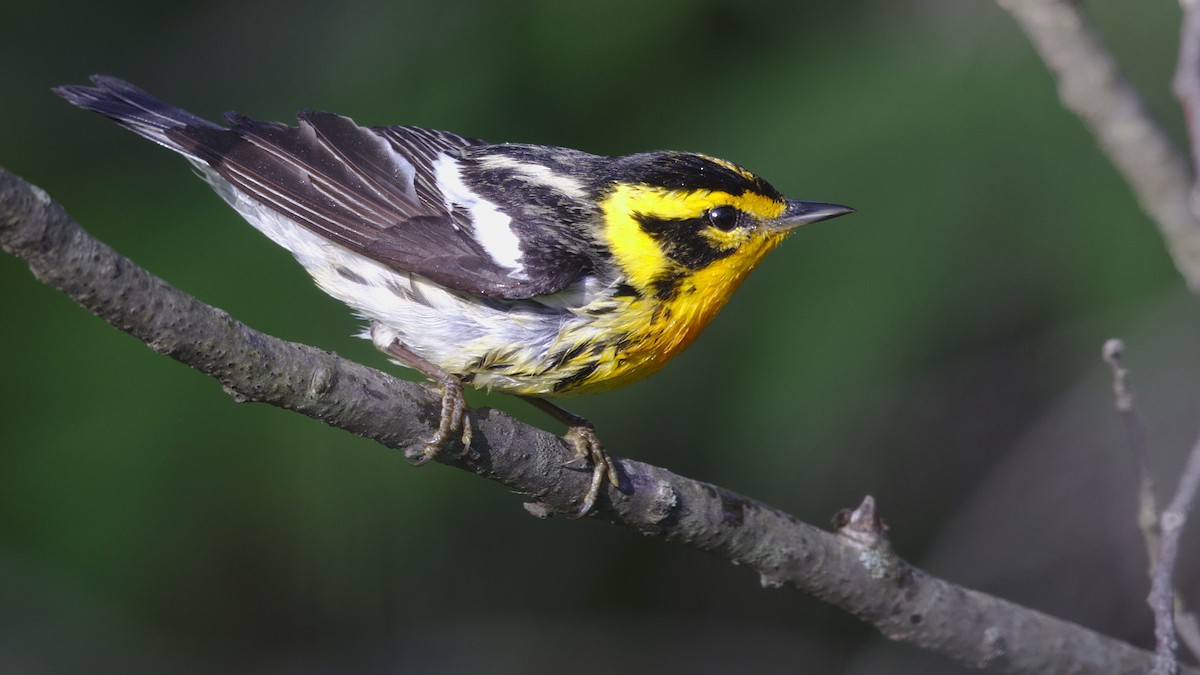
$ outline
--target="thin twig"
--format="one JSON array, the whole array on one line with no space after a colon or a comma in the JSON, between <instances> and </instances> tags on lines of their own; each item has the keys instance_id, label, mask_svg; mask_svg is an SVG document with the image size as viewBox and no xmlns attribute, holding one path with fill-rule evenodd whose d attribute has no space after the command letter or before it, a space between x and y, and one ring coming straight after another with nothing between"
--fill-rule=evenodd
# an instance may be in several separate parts
<instances>
[{"instance_id":1,"label":"thin twig","mask_svg":"<svg viewBox=\"0 0 1200 675\"><path fill-rule=\"evenodd\" d=\"M758 572L764 587L789 586L819 597L867 621L891 639L907 642L963 663L1003 673L1084 673L1146 672L1153 666L1153 654L1084 628L930 576L899 558L887 546L862 547L765 505L719 487L680 477L666 470L631 460L619 460L622 488L606 490L592 516L709 552ZM159 351L220 380L228 392L240 400L264 402L295 411L394 448L433 432L428 422L438 419L439 397L421 385L403 381L314 348L288 343L255 331L160 280L88 235L39 189L0 168L0 248L25 260L40 281L60 290L103 319ZM554 435L525 425L496 410L471 410L470 423L476 428L471 454L440 453L438 461L501 483L536 502L531 514L573 513L591 475L564 466L574 452Z\"/></svg>"},{"instance_id":2,"label":"thin twig","mask_svg":"<svg viewBox=\"0 0 1200 675\"><path fill-rule=\"evenodd\" d=\"M1148 574L1152 574L1156 566L1159 545L1158 538L1158 513L1153 480L1149 466L1149 454L1145 428L1136 410L1133 393L1129 383L1128 371L1121 362L1125 346L1121 340L1113 338L1106 341L1102 349L1102 358L1112 371L1115 406L1124 424L1130 443L1139 478L1139 504L1137 522L1143 537L1148 559Z\"/></svg>"},{"instance_id":3,"label":"thin twig","mask_svg":"<svg viewBox=\"0 0 1200 675\"><path fill-rule=\"evenodd\" d=\"M1156 222L1176 267L1193 291L1200 292L1200 223L1191 207L1192 179L1187 160L1147 109L1137 91L1121 72L1115 59L1086 19L1077 2L1070 0L998 0L999 5L1013 14L1055 77L1061 101L1089 127L1103 150L1131 187L1140 205Z\"/></svg>"},{"instance_id":4,"label":"thin twig","mask_svg":"<svg viewBox=\"0 0 1200 675\"><path fill-rule=\"evenodd\" d=\"M1158 560L1152 580L1148 601L1155 614L1156 658L1154 675L1173 675L1179 671L1176 655L1177 643L1175 618L1176 606L1174 588L1174 577L1179 551L1179 542L1190 512L1200 491L1200 438L1193 446L1182 474L1176 493L1160 517L1160 535Z\"/></svg>"}]
</instances>

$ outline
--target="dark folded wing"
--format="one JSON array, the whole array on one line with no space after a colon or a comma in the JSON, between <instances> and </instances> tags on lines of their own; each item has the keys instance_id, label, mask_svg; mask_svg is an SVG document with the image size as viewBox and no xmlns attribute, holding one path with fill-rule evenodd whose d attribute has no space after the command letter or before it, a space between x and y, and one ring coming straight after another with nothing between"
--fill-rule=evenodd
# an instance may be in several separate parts
<instances>
[{"instance_id":1,"label":"dark folded wing","mask_svg":"<svg viewBox=\"0 0 1200 675\"><path fill-rule=\"evenodd\" d=\"M301 112L299 127L257 121L235 113L225 116L233 128L219 126L160 100L126 82L106 75L92 76L92 86L62 86L54 90L71 103L109 117L134 132L207 166L247 196L331 241L395 269L419 274L451 289L492 297L515 299L555 293L581 277L593 263L578 247L564 246L558 214L525 208L522 195L513 196L500 189L489 202L463 183L458 162L465 148L499 147L445 132L410 127L362 128L346 117L320 112ZM448 196L438 185L439 174L449 181ZM494 200L518 202L506 208Z\"/></svg>"},{"instance_id":2,"label":"dark folded wing","mask_svg":"<svg viewBox=\"0 0 1200 675\"><path fill-rule=\"evenodd\" d=\"M345 117L323 112L300 112L298 127L259 121L234 113L225 115L232 128L191 125L167 129L166 136L249 196L329 240L390 267L420 275L449 288L483 296L516 299L556 293L580 277L584 270L578 259L566 259L555 274L526 274L524 269L500 263L477 239L468 213L448 205L436 181L435 166L447 155L457 158L460 148L483 143L445 132L409 127L364 128Z\"/></svg>"}]
</instances>

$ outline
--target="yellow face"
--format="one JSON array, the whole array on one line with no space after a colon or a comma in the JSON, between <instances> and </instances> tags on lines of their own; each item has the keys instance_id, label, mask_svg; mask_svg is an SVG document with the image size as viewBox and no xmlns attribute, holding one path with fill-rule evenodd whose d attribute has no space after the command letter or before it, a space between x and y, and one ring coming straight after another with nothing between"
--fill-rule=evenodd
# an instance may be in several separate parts
<instances>
[{"instance_id":1,"label":"yellow face","mask_svg":"<svg viewBox=\"0 0 1200 675\"><path fill-rule=\"evenodd\" d=\"M611 389L642 378L659 369L694 340L764 255L785 238L790 228L773 222L784 214L787 205L783 200L749 191L738 194L715 190L684 190L636 184L620 184L599 202L605 221L603 232L617 265L622 269L630 292L621 294L625 304L621 311L607 314L610 330L627 337L613 342L600 366L586 379L559 394L576 395Z\"/></svg>"},{"instance_id":2,"label":"yellow face","mask_svg":"<svg viewBox=\"0 0 1200 675\"><path fill-rule=\"evenodd\" d=\"M600 202L605 224L604 233L617 265L624 271L628 283L641 294L668 300L681 289L676 286L694 287L705 293L732 293L729 282L738 281L760 261L762 256L786 237L787 229L770 225L785 212L786 204L783 200L747 191L737 195L721 191L672 189L656 186L623 184L618 186Z\"/></svg>"}]
</instances>

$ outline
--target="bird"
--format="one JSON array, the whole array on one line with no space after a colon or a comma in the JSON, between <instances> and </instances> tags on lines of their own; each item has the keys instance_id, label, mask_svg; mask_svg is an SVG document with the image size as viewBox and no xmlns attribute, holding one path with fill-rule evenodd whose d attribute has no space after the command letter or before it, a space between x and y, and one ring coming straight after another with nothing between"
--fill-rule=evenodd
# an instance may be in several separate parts
<instances>
[{"instance_id":1,"label":"bird","mask_svg":"<svg viewBox=\"0 0 1200 675\"><path fill-rule=\"evenodd\" d=\"M583 517L595 508L606 479L619 488L619 473L589 421L545 399L605 392L651 375L693 342L750 272L797 227L852 213L852 208L828 202L790 200L757 175L736 164L702 153L665 150L606 157L568 148L519 143L490 143L449 132L411 126L361 126L348 117L324 111L301 110L295 126L228 112L220 125L171 105L116 77L94 74L90 85L55 86L54 93L186 158L211 188L249 223L293 255L323 291L349 306L367 324L361 334L394 363L417 370L439 388L441 408L436 431L407 455L419 465L455 443L468 453L473 438L463 386L517 395L565 424L576 463L593 470L575 517Z\"/></svg>"}]
</instances>

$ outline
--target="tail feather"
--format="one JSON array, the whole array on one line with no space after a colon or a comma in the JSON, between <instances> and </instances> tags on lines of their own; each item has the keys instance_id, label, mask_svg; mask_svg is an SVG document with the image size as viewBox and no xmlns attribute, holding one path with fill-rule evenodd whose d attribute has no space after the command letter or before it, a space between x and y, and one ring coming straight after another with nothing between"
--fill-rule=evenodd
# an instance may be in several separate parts
<instances>
[{"instance_id":1,"label":"tail feather","mask_svg":"<svg viewBox=\"0 0 1200 675\"><path fill-rule=\"evenodd\" d=\"M160 100L146 92L120 79L104 75L93 75L90 79L94 86L70 85L55 87L52 91L74 105L103 115L132 131L167 148L185 155L190 159L199 160L193 153L172 139L166 132L191 127L225 129L220 126Z\"/></svg>"}]
</instances>

